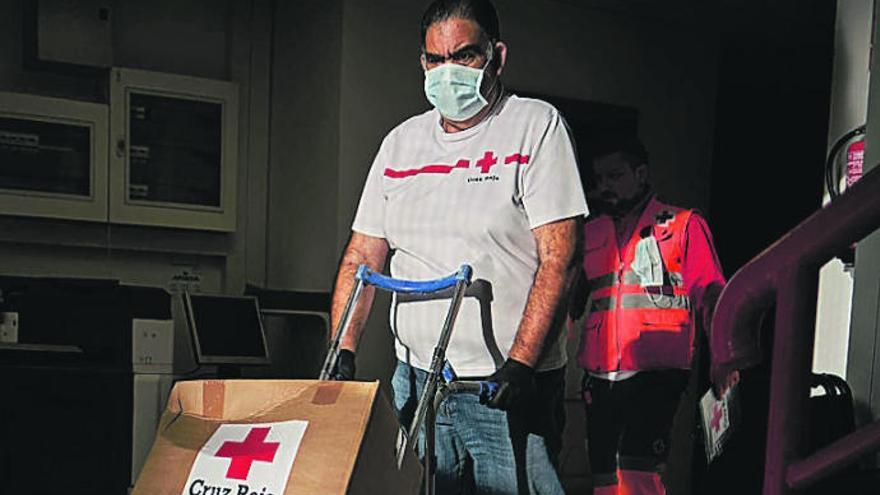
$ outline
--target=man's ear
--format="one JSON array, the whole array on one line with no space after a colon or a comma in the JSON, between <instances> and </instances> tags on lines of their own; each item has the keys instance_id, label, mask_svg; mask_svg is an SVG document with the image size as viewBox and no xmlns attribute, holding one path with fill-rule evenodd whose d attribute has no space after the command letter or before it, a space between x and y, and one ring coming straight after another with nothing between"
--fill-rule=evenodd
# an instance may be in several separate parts
<instances>
[{"instance_id":1,"label":"man's ear","mask_svg":"<svg viewBox=\"0 0 880 495\"><path fill-rule=\"evenodd\" d=\"M646 185L649 177L648 168L647 164L643 163L636 167L634 172L638 183L641 185Z\"/></svg>"},{"instance_id":2,"label":"man's ear","mask_svg":"<svg viewBox=\"0 0 880 495\"><path fill-rule=\"evenodd\" d=\"M501 75L506 64L506 60L508 47L506 43L502 41L497 41L493 48L495 51L494 57L495 55L497 58L496 77Z\"/></svg>"}]
</instances>

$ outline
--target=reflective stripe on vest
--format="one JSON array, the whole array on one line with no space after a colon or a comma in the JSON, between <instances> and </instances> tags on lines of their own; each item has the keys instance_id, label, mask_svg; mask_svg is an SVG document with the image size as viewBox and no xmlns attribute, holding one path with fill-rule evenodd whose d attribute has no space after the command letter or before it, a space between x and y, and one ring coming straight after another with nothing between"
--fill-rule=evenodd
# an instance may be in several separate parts
<instances>
[{"instance_id":1,"label":"reflective stripe on vest","mask_svg":"<svg viewBox=\"0 0 880 495\"><path fill-rule=\"evenodd\" d=\"M607 287L617 284L619 280L617 272L611 272L604 275L590 279L587 282L591 289ZM622 283L632 285L639 285L641 281L637 274L631 270L627 270L624 274L624 279ZM672 285L677 286L683 285L683 278L681 272L667 272L666 274L669 278Z\"/></svg>"},{"instance_id":2,"label":"reflective stripe on vest","mask_svg":"<svg viewBox=\"0 0 880 495\"><path fill-rule=\"evenodd\" d=\"M618 276L617 272L612 272L605 275L588 280L588 285L591 290L595 290L599 289L613 286L618 283Z\"/></svg>"},{"instance_id":3,"label":"reflective stripe on vest","mask_svg":"<svg viewBox=\"0 0 880 495\"><path fill-rule=\"evenodd\" d=\"M689 309L689 300L687 296L683 295L672 295L644 293L646 294L623 294L621 301L621 308L626 309Z\"/></svg>"},{"instance_id":4,"label":"reflective stripe on vest","mask_svg":"<svg viewBox=\"0 0 880 495\"><path fill-rule=\"evenodd\" d=\"M621 309L689 309L689 298L684 295L675 295L643 293L645 294L623 294L621 300ZM593 299L589 309L590 312L607 311L616 309L617 298L613 296Z\"/></svg>"}]
</instances>

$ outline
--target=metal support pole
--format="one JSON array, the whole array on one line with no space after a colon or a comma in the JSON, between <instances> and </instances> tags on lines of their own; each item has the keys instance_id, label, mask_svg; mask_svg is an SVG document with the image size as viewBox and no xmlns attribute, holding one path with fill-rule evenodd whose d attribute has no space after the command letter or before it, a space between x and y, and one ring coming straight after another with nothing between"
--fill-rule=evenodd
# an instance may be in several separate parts
<instances>
[{"instance_id":1,"label":"metal support pole","mask_svg":"<svg viewBox=\"0 0 880 495\"><path fill-rule=\"evenodd\" d=\"M331 341L330 347L319 375L319 380L328 380L336 364L339 352L339 347L350 323L356 304L364 285L364 281L358 278L345 306L344 311L334 337Z\"/></svg>"},{"instance_id":2,"label":"metal support pole","mask_svg":"<svg viewBox=\"0 0 880 495\"><path fill-rule=\"evenodd\" d=\"M777 298L770 392L765 475L763 490L764 495L786 495L790 493L786 480L788 466L803 454L807 404L809 396L809 381L813 352L813 327L815 319L818 284L818 269L808 265L794 267L779 280L776 287Z\"/></svg>"},{"instance_id":3,"label":"metal support pole","mask_svg":"<svg viewBox=\"0 0 880 495\"><path fill-rule=\"evenodd\" d=\"M425 446L424 469L424 495L435 495L435 484L436 461L435 446L435 431L436 411L434 407L433 400L431 404L427 409L425 415Z\"/></svg>"},{"instance_id":4,"label":"metal support pole","mask_svg":"<svg viewBox=\"0 0 880 495\"><path fill-rule=\"evenodd\" d=\"M407 444L417 438L420 428L424 423L426 431L425 441L425 488L433 490L433 479L432 462L434 454L434 421L435 417L434 402L438 387L438 382L442 375L442 370L445 363L445 352L451 337L451 333L468 284L468 280L458 280L455 286L450 307L447 313L440 337L434 351L432 361L414 417L408 433L398 453L397 464L401 466ZM433 492L425 492L429 495ZM431 441L427 442L430 436Z\"/></svg>"}]
</instances>

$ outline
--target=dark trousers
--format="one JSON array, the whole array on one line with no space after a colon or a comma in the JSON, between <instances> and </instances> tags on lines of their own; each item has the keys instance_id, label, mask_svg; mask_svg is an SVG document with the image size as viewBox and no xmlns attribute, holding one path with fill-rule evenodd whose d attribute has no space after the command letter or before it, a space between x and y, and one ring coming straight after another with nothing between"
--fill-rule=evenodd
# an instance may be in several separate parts
<instances>
[{"instance_id":1,"label":"dark trousers","mask_svg":"<svg viewBox=\"0 0 880 495\"><path fill-rule=\"evenodd\" d=\"M687 385L690 371L684 370L658 370L654 371L643 371L625 380L611 381L586 374L584 379L583 396L586 409L588 455L596 486L615 484L617 469L637 471L660 471L669 452L670 434L675 414Z\"/></svg>"}]
</instances>

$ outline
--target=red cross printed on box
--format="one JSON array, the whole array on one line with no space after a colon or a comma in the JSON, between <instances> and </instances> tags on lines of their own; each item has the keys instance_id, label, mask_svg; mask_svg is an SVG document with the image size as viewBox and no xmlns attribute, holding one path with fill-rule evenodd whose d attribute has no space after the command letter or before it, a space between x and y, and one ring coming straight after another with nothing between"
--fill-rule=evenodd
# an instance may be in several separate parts
<instances>
[{"instance_id":1,"label":"red cross printed on box","mask_svg":"<svg viewBox=\"0 0 880 495\"><path fill-rule=\"evenodd\" d=\"M243 442L226 441L214 456L230 458L231 461L225 477L241 480L246 480L253 463L258 461L272 463L280 444L279 442L264 442L270 431L270 427L255 427L250 430Z\"/></svg>"}]
</instances>

